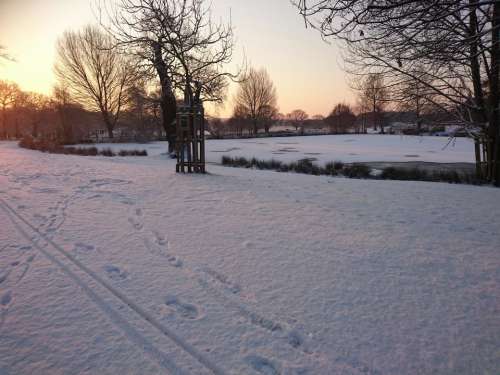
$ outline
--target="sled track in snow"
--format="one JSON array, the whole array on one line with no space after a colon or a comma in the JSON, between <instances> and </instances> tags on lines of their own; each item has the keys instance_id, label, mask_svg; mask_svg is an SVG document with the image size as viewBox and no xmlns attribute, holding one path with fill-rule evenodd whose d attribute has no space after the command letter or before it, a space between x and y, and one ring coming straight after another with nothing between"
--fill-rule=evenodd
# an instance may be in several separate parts
<instances>
[{"instance_id":1,"label":"sled track in snow","mask_svg":"<svg viewBox=\"0 0 500 375\"><path fill-rule=\"evenodd\" d=\"M153 316L121 292L58 245L18 213L2 198L0 198L0 205L7 215L23 236L31 242L35 248L45 255L50 261L59 267L79 286L83 289L96 304L108 314L110 314L123 325L130 327L130 323L128 322L103 301L94 290L77 275L65 264L60 260L33 240L25 230L13 219L16 218L23 223L60 254L97 283L133 311L141 318L173 342L188 354L213 373L217 375L223 375L225 372L170 329L166 327ZM166 366L178 374L180 369L175 368L175 365L170 363ZM151 348L154 352L155 357L162 354L154 348Z\"/></svg>"}]
</instances>

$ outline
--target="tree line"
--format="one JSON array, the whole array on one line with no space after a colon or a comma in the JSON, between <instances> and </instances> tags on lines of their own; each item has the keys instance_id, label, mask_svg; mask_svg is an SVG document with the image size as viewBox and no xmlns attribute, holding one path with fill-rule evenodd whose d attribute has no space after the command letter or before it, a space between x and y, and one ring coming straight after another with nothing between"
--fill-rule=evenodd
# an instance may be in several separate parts
<instances>
[{"instance_id":1,"label":"tree line","mask_svg":"<svg viewBox=\"0 0 500 375\"><path fill-rule=\"evenodd\" d=\"M22 103L21 96L10 91L21 92L11 83L2 81L3 125L3 137L18 137L20 133L29 133L38 136L40 120L20 121L19 108L27 108L41 116L46 113L58 113L60 125L56 126L55 122L45 121L50 125L43 128L44 132L57 136L64 132L53 128L75 127L75 111L66 109L79 107L80 112L99 116L109 138L114 138L117 124L121 125L131 119L135 120L136 128L153 129L159 122L163 134L169 142L170 152L174 149L176 131L175 126L176 112L181 100L188 103L200 100L219 103L224 100L229 82L239 77L240 71L230 72L225 68L232 58L234 46L232 23L215 22L212 18L210 3L204 0L121 0L116 2L102 1L98 3L98 23L87 26L80 30L69 30L58 40L55 68L57 84L50 99L43 95L26 103ZM29 94L30 100L36 94Z\"/></svg>"}]
</instances>

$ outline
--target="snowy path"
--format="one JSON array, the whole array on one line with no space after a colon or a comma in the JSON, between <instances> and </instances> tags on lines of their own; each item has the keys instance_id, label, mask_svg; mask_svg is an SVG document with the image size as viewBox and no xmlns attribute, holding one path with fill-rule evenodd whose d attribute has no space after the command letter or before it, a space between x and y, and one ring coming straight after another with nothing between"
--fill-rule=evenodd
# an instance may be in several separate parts
<instances>
[{"instance_id":1,"label":"snowy path","mask_svg":"<svg viewBox=\"0 0 500 375\"><path fill-rule=\"evenodd\" d=\"M441 184L350 180L210 167L210 176L175 176L172 161L158 157L118 159L67 157L21 150L11 143L0 144L0 374L61 373L300 374L494 373L500 366L500 258L499 189Z\"/></svg>"}]
</instances>

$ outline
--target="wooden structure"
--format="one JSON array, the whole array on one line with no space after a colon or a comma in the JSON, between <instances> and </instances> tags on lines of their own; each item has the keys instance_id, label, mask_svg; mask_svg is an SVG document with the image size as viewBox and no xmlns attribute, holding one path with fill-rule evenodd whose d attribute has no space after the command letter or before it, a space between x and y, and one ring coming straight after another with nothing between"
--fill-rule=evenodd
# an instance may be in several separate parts
<instances>
[{"instance_id":1,"label":"wooden structure","mask_svg":"<svg viewBox=\"0 0 500 375\"><path fill-rule=\"evenodd\" d=\"M200 103L194 104L189 104L178 106L177 110L176 129L176 155L177 159L176 172L186 173L205 173L205 122L203 105Z\"/></svg>"}]
</instances>

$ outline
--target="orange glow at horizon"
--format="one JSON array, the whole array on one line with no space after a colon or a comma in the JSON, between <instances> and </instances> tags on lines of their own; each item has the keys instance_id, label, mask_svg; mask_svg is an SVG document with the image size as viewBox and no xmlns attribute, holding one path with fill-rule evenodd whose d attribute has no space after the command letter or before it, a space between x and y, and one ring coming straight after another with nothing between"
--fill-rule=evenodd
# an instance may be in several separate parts
<instances>
[{"instance_id":1,"label":"orange glow at horizon","mask_svg":"<svg viewBox=\"0 0 500 375\"><path fill-rule=\"evenodd\" d=\"M298 108L304 109L311 116L318 114L326 115L337 102L354 103L354 94L350 91L338 61L340 52L335 46L324 43L316 31L305 28L298 12L288 1L246 0L214 0L212 4L215 19L227 20L231 14L237 42L233 68L240 64L245 56L251 66L266 68L275 84L278 94L279 112L286 113ZM0 63L0 79L16 82L24 90L51 94L55 80L53 69L55 54L55 44L59 36L67 29L75 29L87 24L96 22L94 0L0 0L0 42L17 61ZM236 85L231 85L225 105L216 112L223 117L230 117L232 110L232 98Z\"/></svg>"}]
</instances>

